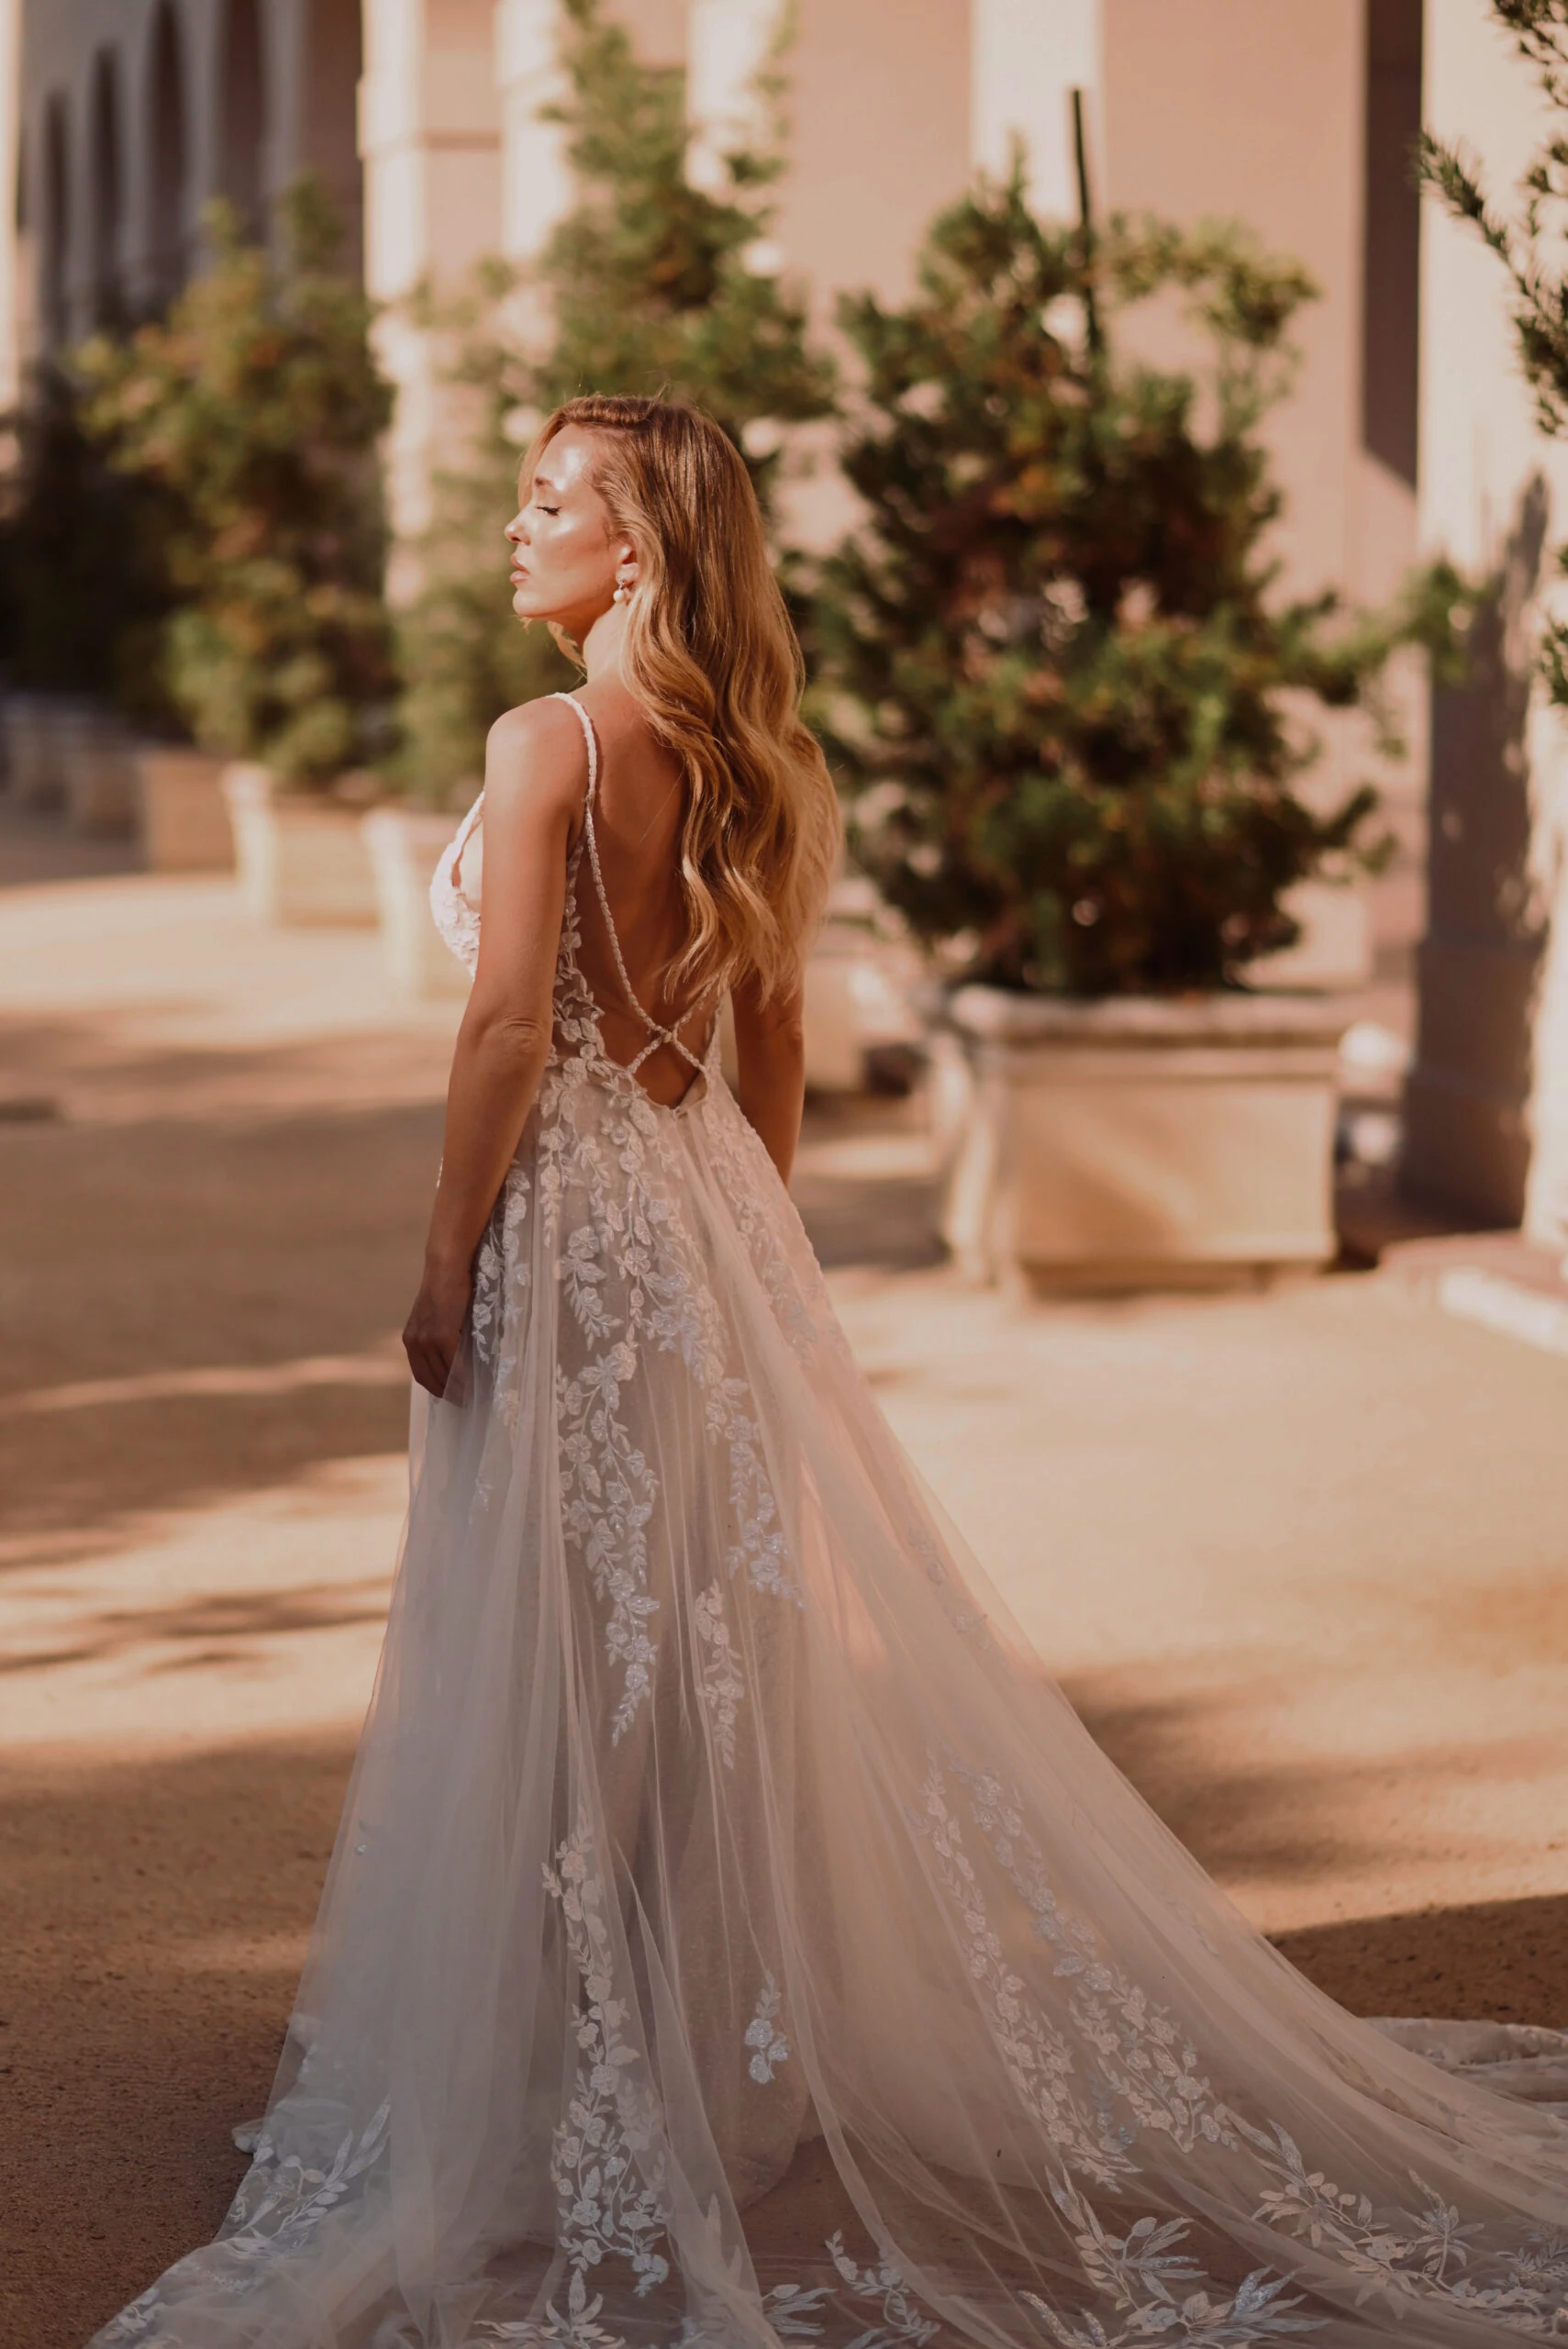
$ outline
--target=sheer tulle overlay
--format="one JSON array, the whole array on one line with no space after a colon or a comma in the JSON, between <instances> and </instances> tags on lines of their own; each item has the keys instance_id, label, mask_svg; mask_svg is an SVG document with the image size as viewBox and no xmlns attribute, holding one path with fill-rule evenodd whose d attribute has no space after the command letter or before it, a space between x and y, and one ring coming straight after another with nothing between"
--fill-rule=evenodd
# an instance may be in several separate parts
<instances>
[{"instance_id":1,"label":"sheer tulle overlay","mask_svg":"<svg viewBox=\"0 0 1568 2349\"><path fill-rule=\"evenodd\" d=\"M97 2339L208 2349L467 2349L467 2344L1004 2344L1091 2349L1153 2343L1465 2343L1568 2334L1568 2129L1541 2097L1568 2096L1568 2041L1496 2027L1358 2023L1309 1987L1239 1917L1089 1740L886 1429L851 1359L796 1213L709 1054L679 1108L657 1107L604 1052L595 1006L578 968L580 851L559 954L556 1051L479 1255L471 1340L448 1400L415 1399L410 1514L382 1667L272 2109L219 2240L180 2263ZM842 2184L848 2223L784 2267L752 2255L744 2218L816 2138ZM470 956L476 930L461 875L473 819L437 874L438 915Z\"/></svg>"}]
</instances>

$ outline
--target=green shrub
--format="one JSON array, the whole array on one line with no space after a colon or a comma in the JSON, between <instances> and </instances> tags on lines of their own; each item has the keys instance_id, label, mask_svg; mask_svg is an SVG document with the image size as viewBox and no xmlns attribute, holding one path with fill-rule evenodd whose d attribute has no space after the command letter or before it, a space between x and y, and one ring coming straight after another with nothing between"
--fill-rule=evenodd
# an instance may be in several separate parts
<instances>
[{"instance_id":1,"label":"green shrub","mask_svg":"<svg viewBox=\"0 0 1568 2349\"><path fill-rule=\"evenodd\" d=\"M1279 601L1265 538L1281 507L1257 427L1288 380L1287 328L1311 286L1297 268L1260 260L1233 236L1114 224L1102 238L1034 218L1018 170L1006 186L984 186L937 219L920 261L917 295L899 309L865 296L841 305L840 320L863 365L863 395L843 462L866 518L824 569L813 618L825 732L851 795L851 849L951 969L998 985L1085 996L1222 987L1297 933L1280 899L1304 875L1367 861L1373 792L1360 786L1324 815L1294 788L1315 751L1300 736L1299 705L1369 706L1391 646L1413 635L1445 643L1453 574L1429 577L1398 612L1370 619L1342 613L1334 596ZM1122 308L1164 290L1184 297L1208 356L1201 382L1119 355L1115 330Z\"/></svg>"},{"instance_id":2,"label":"green shrub","mask_svg":"<svg viewBox=\"0 0 1568 2349\"><path fill-rule=\"evenodd\" d=\"M178 723L161 680L160 636L172 599L161 550L167 503L153 486L116 473L83 424L81 382L70 365L50 360L33 371L23 403L10 423L13 454L0 511L0 655L12 685L115 702L132 721L156 729Z\"/></svg>"},{"instance_id":3,"label":"green shrub","mask_svg":"<svg viewBox=\"0 0 1568 2349\"><path fill-rule=\"evenodd\" d=\"M166 322L145 326L126 341L97 338L80 355L90 394L84 420L117 471L157 490L164 503L163 550L175 604L161 633L161 660L168 690L201 744L222 754L257 758L291 784L319 785L382 752L389 737L395 683L381 584L384 540L376 451L393 400L369 348L371 309L361 290L334 267L339 231L323 197L306 183L285 199L283 262L243 241L236 214L222 205L211 210L212 263L176 302Z\"/></svg>"}]
</instances>

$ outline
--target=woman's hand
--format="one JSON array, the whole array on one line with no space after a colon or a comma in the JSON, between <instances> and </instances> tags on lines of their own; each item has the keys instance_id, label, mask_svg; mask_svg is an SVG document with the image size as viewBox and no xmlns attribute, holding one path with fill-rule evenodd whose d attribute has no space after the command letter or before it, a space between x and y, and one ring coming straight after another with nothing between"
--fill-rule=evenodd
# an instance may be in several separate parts
<instances>
[{"instance_id":1,"label":"woman's hand","mask_svg":"<svg viewBox=\"0 0 1568 2349\"><path fill-rule=\"evenodd\" d=\"M459 1351L471 1303L473 1285L472 1264L434 1264L427 1260L423 1279L403 1332L403 1341L415 1380L435 1397L444 1397Z\"/></svg>"}]
</instances>

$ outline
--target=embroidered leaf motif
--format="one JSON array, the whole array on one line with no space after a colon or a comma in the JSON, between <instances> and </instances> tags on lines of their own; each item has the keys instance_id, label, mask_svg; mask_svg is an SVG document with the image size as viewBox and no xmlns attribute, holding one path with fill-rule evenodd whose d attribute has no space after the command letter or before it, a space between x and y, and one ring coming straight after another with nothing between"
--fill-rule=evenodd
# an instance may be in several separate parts
<instances>
[{"instance_id":1,"label":"embroidered leaf motif","mask_svg":"<svg viewBox=\"0 0 1568 2349\"><path fill-rule=\"evenodd\" d=\"M790 2053L787 2040L778 2026L782 1998L773 1976L770 1971L765 1976L752 2020L744 2035L745 2044L753 2051L749 2066L750 2076L758 2085L766 2086L773 2080L774 2068L787 2061Z\"/></svg>"},{"instance_id":2,"label":"embroidered leaf motif","mask_svg":"<svg viewBox=\"0 0 1568 2349\"><path fill-rule=\"evenodd\" d=\"M699 1637L708 1653L701 1666L697 1683L714 1742L726 1766L733 1769L736 1756L735 1729L738 1708L745 1694L745 1683L736 1663L730 1632L724 1617L723 1591L717 1579L695 1599L694 1611Z\"/></svg>"}]
</instances>

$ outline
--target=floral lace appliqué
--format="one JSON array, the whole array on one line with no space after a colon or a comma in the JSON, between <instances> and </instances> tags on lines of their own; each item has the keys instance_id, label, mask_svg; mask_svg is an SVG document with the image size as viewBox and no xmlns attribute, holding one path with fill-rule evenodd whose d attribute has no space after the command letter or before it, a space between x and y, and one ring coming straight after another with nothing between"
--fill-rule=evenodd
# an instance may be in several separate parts
<instances>
[{"instance_id":1,"label":"floral lace appliqu\u00e9","mask_svg":"<svg viewBox=\"0 0 1568 2349\"><path fill-rule=\"evenodd\" d=\"M745 2045L752 2051L748 2069L751 2079L760 2086L771 2085L775 2068L789 2060L789 2043L778 2025L783 1998L772 1972L765 1976L753 2017L744 2035Z\"/></svg>"}]
</instances>

